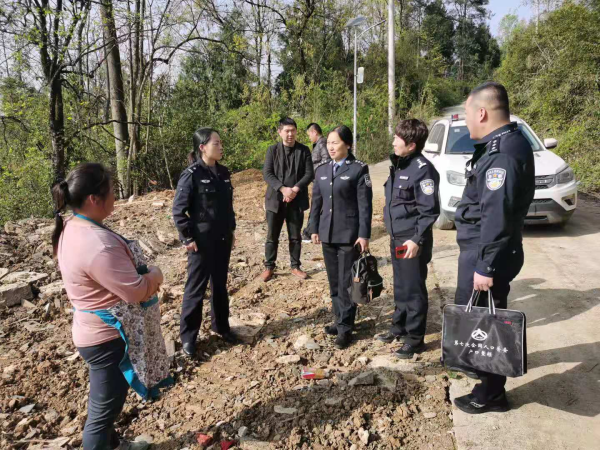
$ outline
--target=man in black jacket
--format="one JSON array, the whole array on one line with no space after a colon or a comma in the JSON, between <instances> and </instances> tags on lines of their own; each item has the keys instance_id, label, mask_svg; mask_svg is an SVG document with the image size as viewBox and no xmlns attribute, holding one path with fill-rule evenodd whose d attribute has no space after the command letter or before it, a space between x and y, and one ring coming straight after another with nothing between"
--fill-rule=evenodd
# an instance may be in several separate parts
<instances>
[{"instance_id":1,"label":"man in black jacket","mask_svg":"<svg viewBox=\"0 0 600 450\"><path fill-rule=\"evenodd\" d=\"M284 221L287 225L292 273L300 279L307 279L307 274L300 269L301 243L301 233L304 217L304 211L309 208L308 186L314 178L314 172L310 149L297 141L297 124L292 118L284 118L279 122L278 131L282 141L268 148L263 169L263 176L268 186L265 195L265 204L268 232L265 247L265 270L261 275L261 279L266 282L272 278L276 263L279 238Z\"/></svg>"}]
</instances>

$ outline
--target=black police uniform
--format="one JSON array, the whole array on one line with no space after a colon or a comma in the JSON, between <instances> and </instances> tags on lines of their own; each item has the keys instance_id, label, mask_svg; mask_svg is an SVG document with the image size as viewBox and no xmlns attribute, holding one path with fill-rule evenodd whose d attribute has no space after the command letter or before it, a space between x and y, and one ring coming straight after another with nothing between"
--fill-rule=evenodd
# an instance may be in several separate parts
<instances>
[{"instance_id":1,"label":"black police uniform","mask_svg":"<svg viewBox=\"0 0 600 450\"><path fill-rule=\"evenodd\" d=\"M317 167L313 188L310 229L311 234L318 234L322 244L325 264L330 286L330 291L338 334L350 333L353 327L357 308L351 301L348 289L351 283L351 267L361 254L354 245L358 238L370 239L372 215L372 186L367 165L350 154L334 174L335 161Z\"/></svg>"},{"instance_id":2,"label":"black police uniform","mask_svg":"<svg viewBox=\"0 0 600 450\"><path fill-rule=\"evenodd\" d=\"M391 164L389 177L384 186L385 194L384 220L390 237L391 252L394 280L394 293L395 309L392 319L391 332L397 336L406 336L405 342L414 346L421 344L424 340L428 307L428 293L426 288L427 266L432 257L433 238L432 227L440 213L439 200L439 174L435 168L419 151L406 157L390 156ZM416 257L408 259L396 258L396 247L401 247L408 239L419 245L419 252Z\"/></svg>"},{"instance_id":3,"label":"black police uniform","mask_svg":"<svg viewBox=\"0 0 600 450\"><path fill-rule=\"evenodd\" d=\"M492 292L496 307L506 308L511 282L521 270L524 260L522 241L522 227L535 191L535 174L533 148L514 122L496 130L476 143L473 158L467 162L466 178L467 183L455 216L457 231L457 242L460 248L457 286L455 304L467 304L473 292L474 273L493 278ZM479 403L483 404L505 393L506 377L484 373L478 373L482 383L477 385L473 392ZM479 301L479 306L487 306L487 293L483 291Z\"/></svg>"},{"instance_id":4,"label":"black police uniform","mask_svg":"<svg viewBox=\"0 0 600 450\"><path fill-rule=\"evenodd\" d=\"M201 324L203 299L209 280L211 284L211 314L212 330L220 334L230 333L229 322L229 302L227 290L227 278L233 235L236 225L233 207L233 189L228 168L217 163L212 170L201 160L183 171L179 180L172 210L175 224L179 232L180 239L185 243L195 241L198 247L198 252L188 251L188 276L185 287L180 324L180 333L182 342L195 344Z\"/></svg>"}]
</instances>

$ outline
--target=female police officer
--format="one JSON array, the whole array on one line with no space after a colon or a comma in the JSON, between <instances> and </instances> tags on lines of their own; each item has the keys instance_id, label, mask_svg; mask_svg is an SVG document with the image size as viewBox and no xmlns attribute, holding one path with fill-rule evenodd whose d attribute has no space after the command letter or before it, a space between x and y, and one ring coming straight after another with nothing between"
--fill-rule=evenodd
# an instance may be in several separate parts
<instances>
[{"instance_id":1,"label":"female police officer","mask_svg":"<svg viewBox=\"0 0 600 450\"><path fill-rule=\"evenodd\" d=\"M210 128L201 128L193 134L193 149L188 158L190 165L180 176L173 205L173 218L183 243L188 251L188 276L185 287L180 324L180 333L184 352L191 357L195 352L195 345L202 319L202 307L203 299L209 280L211 284L211 328L229 343L237 343L237 338L229 328L229 302L227 290L227 276L231 251L235 240L234 233L236 225L233 207L233 190L228 169L218 163L223 157L222 143L218 132Z\"/></svg>"},{"instance_id":2,"label":"female police officer","mask_svg":"<svg viewBox=\"0 0 600 450\"><path fill-rule=\"evenodd\" d=\"M335 323L325 327L326 334L337 335L335 345L339 348L345 348L350 344L357 306L352 304L348 290L351 283L351 268L361 252L368 250L371 231L372 209L372 186L367 165L356 159L350 151L353 140L352 133L348 127L342 125L330 132L327 139L327 146L332 162L317 167L313 189L310 227L313 244L322 243L324 258L330 287Z\"/></svg>"}]
</instances>

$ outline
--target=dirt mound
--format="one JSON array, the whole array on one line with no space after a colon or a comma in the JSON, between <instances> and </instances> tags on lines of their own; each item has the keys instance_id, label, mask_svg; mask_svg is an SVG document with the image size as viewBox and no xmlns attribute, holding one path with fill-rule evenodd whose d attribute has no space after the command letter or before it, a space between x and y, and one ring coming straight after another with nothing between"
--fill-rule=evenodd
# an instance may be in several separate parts
<instances>
[{"instance_id":1,"label":"dirt mound","mask_svg":"<svg viewBox=\"0 0 600 450\"><path fill-rule=\"evenodd\" d=\"M247 183L258 182L264 182L262 171L255 169L248 169L243 171L235 173L231 177L234 187L241 186Z\"/></svg>"}]
</instances>

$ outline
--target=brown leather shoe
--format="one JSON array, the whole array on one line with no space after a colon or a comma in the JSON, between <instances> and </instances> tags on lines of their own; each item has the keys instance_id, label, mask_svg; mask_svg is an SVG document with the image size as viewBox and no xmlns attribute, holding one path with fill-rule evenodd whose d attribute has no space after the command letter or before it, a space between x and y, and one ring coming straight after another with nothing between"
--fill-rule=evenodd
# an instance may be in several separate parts
<instances>
[{"instance_id":1,"label":"brown leather shoe","mask_svg":"<svg viewBox=\"0 0 600 450\"><path fill-rule=\"evenodd\" d=\"M297 268L295 268L291 270L291 273L297 277L304 280L308 278L308 274L305 272Z\"/></svg>"},{"instance_id":2,"label":"brown leather shoe","mask_svg":"<svg viewBox=\"0 0 600 450\"><path fill-rule=\"evenodd\" d=\"M267 282L272 279L274 272L274 270L272 269L266 269L261 273L260 278L261 278L263 282Z\"/></svg>"}]
</instances>

